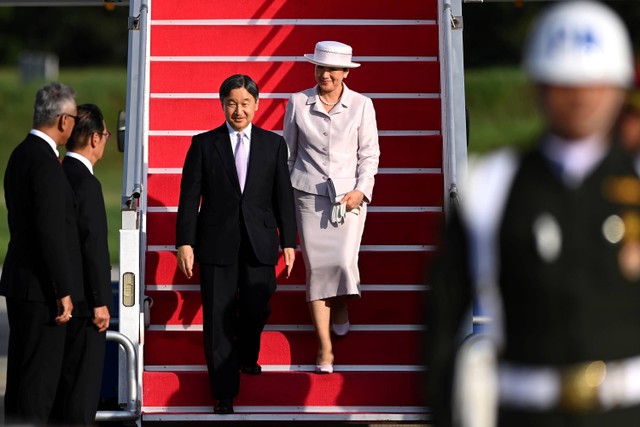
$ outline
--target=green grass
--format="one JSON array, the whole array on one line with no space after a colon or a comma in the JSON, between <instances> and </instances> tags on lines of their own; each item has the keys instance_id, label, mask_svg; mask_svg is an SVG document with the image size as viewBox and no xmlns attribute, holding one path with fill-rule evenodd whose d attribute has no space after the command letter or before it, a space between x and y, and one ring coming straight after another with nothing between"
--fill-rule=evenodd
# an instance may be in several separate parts
<instances>
[{"instance_id":1,"label":"green grass","mask_svg":"<svg viewBox=\"0 0 640 427\"><path fill-rule=\"evenodd\" d=\"M76 99L78 103L94 103L102 109L108 129L114 134L109 141L103 159L95 166L95 174L102 183L106 206L109 231L109 245L112 264L117 264L119 259L120 197L121 197L123 154L117 151L115 131L118 110L125 108L126 98L126 69L99 69L61 70L58 80L74 88L77 94ZM1 68L0 73L0 177L1 180L10 154L15 146L22 141L31 128L34 97L36 92L45 83L44 81L21 84L17 69ZM9 238L4 197L0 197L0 263L4 259Z\"/></svg>"},{"instance_id":2,"label":"green grass","mask_svg":"<svg viewBox=\"0 0 640 427\"><path fill-rule=\"evenodd\" d=\"M469 151L480 153L493 149L509 145L526 146L532 143L541 131L542 121L537 109L532 89L518 68L492 68L488 69L468 71L466 75L466 98L470 124Z\"/></svg>"},{"instance_id":3,"label":"green grass","mask_svg":"<svg viewBox=\"0 0 640 427\"><path fill-rule=\"evenodd\" d=\"M470 123L470 152L484 152L505 145L525 145L531 142L540 131L541 123L531 91L520 71L511 67L468 71L466 78L466 92ZM36 82L25 85L21 84L16 69L0 68L0 180L4 171L8 157L13 149L24 137L31 127L33 100L36 91L45 82ZM125 107L126 91L126 69L82 69L78 70L61 70L59 80L76 89L78 103L94 102L102 109L109 128L115 135L117 112ZM117 264L119 257L118 231L121 223L120 208L122 177L123 154L118 152L114 135L106 149L104 158L96 165L95 174L102 182L108 216L110 252L112 263ZM4 260L9 235L7 227L4 197L0 197L0 262Z\"/></svg>"}]
</instances>

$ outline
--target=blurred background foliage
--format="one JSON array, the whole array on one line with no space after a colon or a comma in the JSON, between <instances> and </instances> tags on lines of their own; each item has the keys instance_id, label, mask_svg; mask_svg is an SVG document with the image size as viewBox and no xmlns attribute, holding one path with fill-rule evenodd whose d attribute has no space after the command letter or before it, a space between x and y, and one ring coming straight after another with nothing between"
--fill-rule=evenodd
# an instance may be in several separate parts
<instances>
[{"instance_id":1,"label":"blurred background foliage","mask_svg":"<svg viewBox=\"0 0 640 427\"><path fill-rule=\"evenodd\" d=\"M25 51L48 52L55 53L60 59L60 67L95 66L126 66L128 43L128 24L129 6L118 6L111 10L104 7L77 7L0 7L0 64L17 66L19 55Z\"/></svg>"},{"instance_id":2,"label":"blurred background foliage","mask_svg":"<svg viewBox=\"0 0 640 427\"><path fill-rule=\"evenodd\" d=\"M518 64L520 60L522 47L527 31L536 15L545 7L554 2L550 1L537 1L517 0L494 2L497 0L485 0L485 3L465 3L463 7L465 52L465 65L471 69L500 65L511 65ZM613 8L626 23L637 51L640 47L640 0L614 0L602 2Z\"/></svg>"},{"instance_id":3,"label":"blurred background foliage","mask_svg":"<svg viewBox=\"0 0 640 427\"><path fill-rule=\"evenodd\" d=\"M102 109L108 129L113 135L108 142L103 158L95 167L95 174L102 184L107 212L109 231L109 244L112 263L117 266L119 255L120 202L122 189L123 154L117 151L115 132L117 128L117 112L125 107L126 93L126 67L110 67L90 68L62 68L58 79L72 87L77 93L76 100L78 104L87 103L94 103ZM31 128L34 97L36 92L45 82L37 81L22 85L16 68L0 67L0 181L2 180L8 159L14 147L23 140ZM4 261L9 236L4 196L0 196L0 264ZM61 154L66 151L62 147Z\"/></svg>"},{"instance_id":4,"label":"blurred background foliage","mask_svg":"<svg viewBox=\"0 0 640 427\"><path fill-rule=\"evenodd\" d=\"M20 55L25 52L46 52L56 54L60 60L60 80L76 89L78 103L92 102L102 107L109 131L115 132L118 111L125 108L129 7L121 4L111 10L105 7L0 7L0 180L11 152L31 128L34 92L45 82L37 81L26 83L20 81L18 66ZM541 8L551 2L523 1L468 3L463 5L467 104L470 126L469 150L474 154L505 145L525 145L530 143L540 131L541 123L530 88L518 66L521 49L528 25ZM112 263L117 265L118 259L123 155L116 150L115 134L95 170L103 185L108 213L109 235ZM640 46L640 0L607 1L628 24L636 47ZM0 264L4 259L8 238L4 197L0 197Z\"/></svg>"}]
</instances>

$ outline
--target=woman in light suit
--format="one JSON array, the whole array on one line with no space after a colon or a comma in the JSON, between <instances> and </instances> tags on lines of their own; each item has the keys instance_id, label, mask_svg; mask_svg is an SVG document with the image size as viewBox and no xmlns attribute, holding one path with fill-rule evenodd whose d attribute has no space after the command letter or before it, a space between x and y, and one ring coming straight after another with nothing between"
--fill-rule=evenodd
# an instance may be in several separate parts
<instances>
[{"instance_id":1,"label":"woman in light suit","mask_svg":"<svg viewBox=\"0 0 640 427\"><path fill-rule=\"evenodd\" d=\"M315 65L316 86L292 95L287 105L284 126L284 137L289 149L289 168L296 201L296 214L301 246L307 273L307 288L306 297L319 344L316 362L316 373L332 373L334 360L330 331L339 336L344 336L350 328L347 305L348 298L360 298L360 278L357 264L358 254L366 217L367 204L371 202L375 175L378 169L379 149L375 112L371 99L349 89L343 82L351 69L361 65L351 61L353 52L350 46L334 41L323 41L316 44L314 54L305 54L305 58Z\"/></svg>"}]
</instances>

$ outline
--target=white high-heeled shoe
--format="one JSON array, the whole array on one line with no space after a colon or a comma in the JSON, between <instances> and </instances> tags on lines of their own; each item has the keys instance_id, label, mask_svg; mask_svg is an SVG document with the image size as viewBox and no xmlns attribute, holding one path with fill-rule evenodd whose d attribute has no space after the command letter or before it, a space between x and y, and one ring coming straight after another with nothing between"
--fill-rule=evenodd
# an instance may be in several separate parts
<instances>
[{"instance_id":1,"label":"white high-heeled shoe","mask_svg":"<svg viewBox=\"0 0 640 427\"><path fill-rule=\"evenodd\" d=\"M315 373L318 374L329 374L333 373L333 365L331 364L327 364L325 365L316 365L315 369Z\"/></svg>"}]
</instances>

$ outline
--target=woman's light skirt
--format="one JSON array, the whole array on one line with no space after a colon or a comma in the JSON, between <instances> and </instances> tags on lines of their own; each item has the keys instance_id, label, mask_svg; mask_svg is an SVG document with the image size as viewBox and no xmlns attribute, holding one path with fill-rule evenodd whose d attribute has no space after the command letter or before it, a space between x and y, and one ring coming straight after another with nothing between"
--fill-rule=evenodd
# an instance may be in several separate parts
<instances>
[{"instance_id":1,"label":"woman's light skirt","mask_svg":"<svg viewBox=\"0 0 640 427\"><path fill-rule=\"evenodd\" d=\"M361 293L360 288L360 277L358 267L358 255L366 217L367 207L364 203L360 208L359 214L347 213L343 224L330 223L332 205L328 196L316 195L294 190L296 205L296 217L302 253L306 268L306 302L341 296L359 297Z\"/></svg>"}]
</instances>

